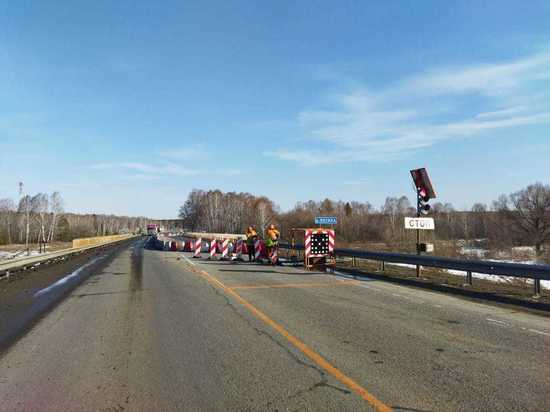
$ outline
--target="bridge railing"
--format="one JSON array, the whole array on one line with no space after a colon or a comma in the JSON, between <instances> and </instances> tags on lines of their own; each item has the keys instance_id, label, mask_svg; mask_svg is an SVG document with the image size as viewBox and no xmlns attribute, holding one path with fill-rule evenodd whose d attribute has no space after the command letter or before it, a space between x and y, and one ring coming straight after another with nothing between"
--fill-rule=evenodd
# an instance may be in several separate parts
<instances>
[{"instance_id":1,"label":"bridge railing","mask_svg":"<svg viewBox=\"0 0 550 412\"><path fill-rule=\"evenodd\" d=\"M472 274L475 273L533 279L534 283L534 292L537 297L541 294L541 280L550 280L550 265L513 263L489 261L485 260L467 260L433 256L386 252L381 252L344 248L339 248L335 249L335 256L377 261L383 263L394 263L454 270L465 272L467 283L472 285ZM287 243L281 243L280 247L284 249L289 249L292 247ZM304 249L304 245L295 245L295 249L300 250Z\"/></svg>"},{"instance_id":2,"label":"bridge railing","mask_svg":"<svg viewBox=\"0 0 550 412\"><path fill-rule=\"evenodd\" d=\"M137 235L129 235L112 236L100 242L95 241L88 245L80 245L80 246L53 252L49 252L42 255L24 257L0 263L0 279L5 278L9 278L11 273L17 272L23 270L32 269L37 267L55 262L61 261L93 249L108 247L114 244L138 237Z\"/></svg>"}]
</instances>

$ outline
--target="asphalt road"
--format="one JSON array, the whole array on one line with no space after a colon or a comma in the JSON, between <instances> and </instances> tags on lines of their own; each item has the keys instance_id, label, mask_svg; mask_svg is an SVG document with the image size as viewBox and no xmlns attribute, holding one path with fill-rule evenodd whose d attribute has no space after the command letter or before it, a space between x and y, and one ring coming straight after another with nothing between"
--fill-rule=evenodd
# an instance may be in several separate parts
<instances>
[{"instance_id":1,"label":"asphalt road","mask_svg":"<svg viewBox=\"0 0 550 412\"><path fill-rule=\"evenodd\" d=\"M101 266L0 356L0 410L90 410L111 411L134 410L354 410L448 411L550 410L550 318L501 307L474 303L450 296L368 279L360 281L328 274L306 273L298 269L190 259L188 254L147 250L140 241L122 250Z\"/></svg>"}]
</instances>

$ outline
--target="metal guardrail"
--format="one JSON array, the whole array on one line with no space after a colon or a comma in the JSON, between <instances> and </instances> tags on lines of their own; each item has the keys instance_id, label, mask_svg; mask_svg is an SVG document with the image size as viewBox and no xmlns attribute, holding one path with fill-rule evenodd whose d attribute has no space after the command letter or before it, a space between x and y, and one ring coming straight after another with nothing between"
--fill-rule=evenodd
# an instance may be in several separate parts
<instances>
[{"instance_id":1,"label":"metal guardrail","mask_svg":"<svg viewBox=\"0 0 550 412\"><path fill-rule=\"evenodd\" d=\"M4 277L9 277L11 273L32 268L38 266L66 259L67 258L84 252L89 250L108 246L137 237L137 236L130 235L124 238L120 238L110 242L105 242L88 246L66 249L54 252L50 252L42 255L20 258L0 263L0 280Z\"/></svg>"},{"instance_id":2,"label":"metal guardrail","mask_svg":"<svg viewBox=\"0 0 550 412\"><path fill-rule=\"evenodd\" d=\"M336 256L349 257L356 259L361 259L378 261L384 263L396 263L455 270L461 271L465 272L467 281L471 286L472 282L472 273L478 273L494 275L533 279L534 281L534 291L537 296L541 294L541 280L550 280L550 265L512 263L476 260L466 260L451 258L432 256L422 256L409 254L385 252L379 252L342 248L338 248L334 250ZM292 247L287 243L281 243L280 247L284 249L289 249ZM295 249L300 250L304 249L303 245L295 245Z\"/></svg>"}]
</instances>

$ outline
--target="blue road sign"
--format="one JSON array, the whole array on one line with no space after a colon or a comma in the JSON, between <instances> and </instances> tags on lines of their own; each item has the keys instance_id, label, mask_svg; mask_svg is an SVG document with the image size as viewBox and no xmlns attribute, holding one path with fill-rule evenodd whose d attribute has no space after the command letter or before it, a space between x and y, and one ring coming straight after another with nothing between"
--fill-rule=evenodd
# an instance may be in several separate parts
<instances>
[{"instance_id":1,"label":"blue road sign","mask_svg":"<svg viewBox=\"0 0 550 412\"><path fill-rule=\"evenodd\" d=\"M317 216L319 217L315 217L315 224L318 225L333 225L337 224L337 218L333 216Z\"/></svg>"}]
</instances>

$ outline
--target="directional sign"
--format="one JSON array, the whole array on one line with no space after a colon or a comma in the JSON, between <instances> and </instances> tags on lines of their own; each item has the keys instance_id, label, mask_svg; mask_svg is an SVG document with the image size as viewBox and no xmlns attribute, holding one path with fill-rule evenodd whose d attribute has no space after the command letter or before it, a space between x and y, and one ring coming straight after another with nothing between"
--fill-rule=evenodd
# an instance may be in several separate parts
<instances>
[{"instance_id":1,"label":"directional sign","mask_svg":"<svg viewBox=\"0 0 550 412\"><path fill-rule=\"evenodd\" d=\"M408 229L432 230L436 229L435 228L435 223L433 218L415 218L405 217L405 228Z\"/></svg>"},{"instance_id":2,"label":"directional sign","mask_svg":"<svg viewBox=\"0 0 550 412\"><path fill-rule=\"evenodd\" d=\"M315 224L318 225L333 225L337 224L337 218L333 216L317 216L319 217L315 217Z\"/></svg>"}]
</instances>

